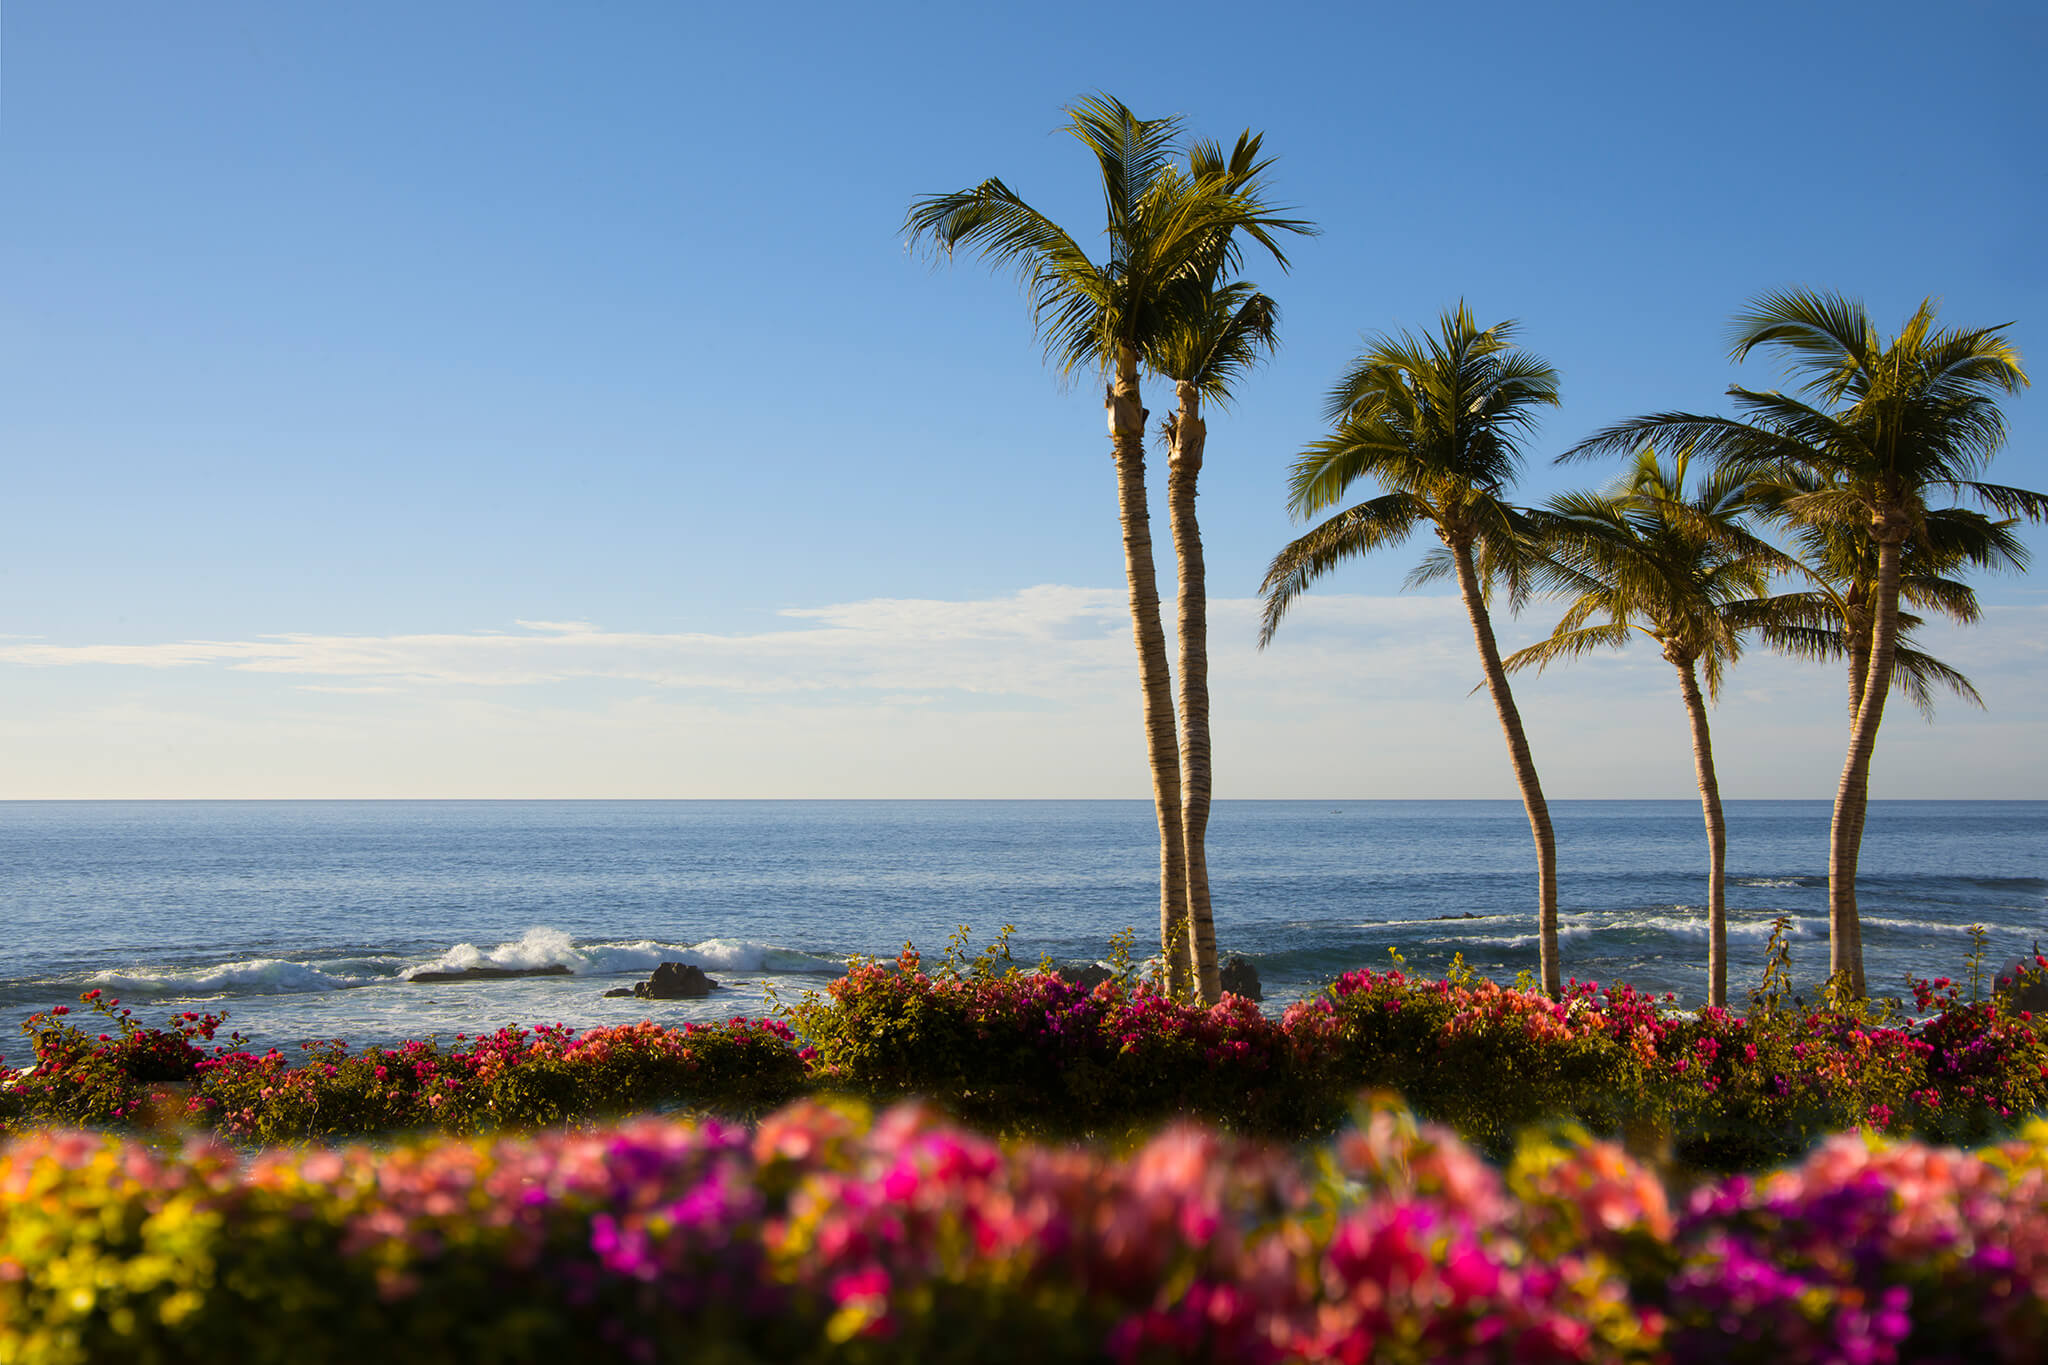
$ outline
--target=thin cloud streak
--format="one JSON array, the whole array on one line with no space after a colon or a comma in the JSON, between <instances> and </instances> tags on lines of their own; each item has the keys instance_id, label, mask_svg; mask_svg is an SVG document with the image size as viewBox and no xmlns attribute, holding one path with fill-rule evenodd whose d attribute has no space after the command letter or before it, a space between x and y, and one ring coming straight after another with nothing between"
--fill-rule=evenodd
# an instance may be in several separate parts
<instances>
[{"instance_id":1,"label":"thin cloud streak","mask_svg":"<svg viewBox=\"0 0 2048 1365\"><path fill-rule=\"evenodd\" d=\"M583 621L523 621L518 629L373 637L294 633L249 640L116 644L0 643L16 704L0 720L0 797L566 796L853 797L1143 796L1148 791L1128 623L1120 591L1048 585L984 601L883 599L786 610L779 628L733 635L615 631ZM1452 597L1312 595L1299 601L1271 649L1255 649L1258 603L1246 598L1213 602L1210 635L1219 797L1513 797L1512 783L1461 607ZM2048 650L2048 606L1990 607L1977 628L1930 628L1926 646L1976 679L1988 713L1945 698L1933 727L1895 697L1877 759L1882 796L2040 796L2036 763L2048 717L2037 681ZM1691 759L1672 672L1651 650L1632 650L1516 679L1547 792L1556 797L1691 796ZM1737 667L1713 725L1724 785L1731 796L1826 796L1842 759L1841 671L1754 652ZM1540 604L1524 620L1501 623L1506 648L1534 639L1549 620Z\"/></svg>"},{"instance_id":2,"label":"thin cloud streak","mask_svg":"<svg viewBox=\"0 0 2048 1365\"><path fill-rule=\"evenodd\" d=\"M231 671L355 680L380 685L519 687L592 679L731 693L953 692L1056 700L1094 693L1129 670L1130 643L1121 592L1045 584L990 601L883 599L781 611L792 628L735 635L611 631L586 622L520 621L523 630L372 636L285 633L249 640L67 645L36 642L0 645L0 662L38 668L100 667L157 670L221 667ZM1428 599L1330 598L1300 612L1306 649L1296 654L1295 665L1322 655L1312 640L1334 629L1400 641L1398 651L1433 648L1405 637L1437 625L1445 609ZM1226 599L1211 606L1218 657L1240 671L1248 667L1256 602Z\"/></svg>"}]
</instances>

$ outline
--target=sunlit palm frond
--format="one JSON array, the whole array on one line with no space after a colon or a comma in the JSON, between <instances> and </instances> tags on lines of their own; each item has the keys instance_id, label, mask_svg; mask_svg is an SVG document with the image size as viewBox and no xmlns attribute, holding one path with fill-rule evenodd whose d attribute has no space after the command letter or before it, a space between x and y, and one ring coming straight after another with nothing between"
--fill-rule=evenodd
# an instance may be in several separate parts
<instances>
[{"instance_id":1,"label":"sunlit palm frond","mask_svg":"<svg viewBox=\"0 0 2048 1365\"><path fill-rule=\"evenodd\" d=\"M1511 673L1534 666L1540 674L1552 662L1569 661L1600 650L1626 646L1634 631L1628 624L1609 623L1577 629L1557 631L1544 640L1503 658L1503 667Z\"/></svg>"},{"instance_id":2,"label":"sunlit palm frond","mask_svg":"<svg viewBox=\"0 0 2048 1365\"><path fill-rule=\"evenodd\" d=\"M1120 259L1119 239L1129 237L1140 203L1169 165L1182 126L1179 116L1148 120L1140 119L1118 100L1100 92L1083 98L1069 108L1068 132L1087 146L1098 162L1113 260Z\"/></svg>"},{"instance_id":3,"label":"sunlit palm frond","mask_svg":"<svg viewBox=\"0 0 2048 1365\"><path fill-rule=\"evenodd\" d=\"M1791 370L1805 377L1806 387L1834 402L1853 392L1860 376L1866 374L1882 345L1861 302L1824 291L1793 290L1766 292L1755 299L1733 318L1732 358L1739 363L1759 346L1779 346L1789 353Z\"/></svg>"},{"instance_id":4,"label":"sunlit palm frond","mask_svg":"<svg viewBox=\"0 0 2048 1365\"><path fill-rule=\"evenodd\" d=\"M1984 709L1985 703L1967 677L1943 662L1920 651L1902 646L1897 650L1895 685L1915 706L1926 720L1934 719L1934 688L1939 687L1979 709Z\"/></svg>"},{"instance_id":5,"label":"sunlit palm frond","mask_svg":"<svg viewBox=\"0 0 2048 1365\"><path fill-rule=\"evenodd\" d=\"M1344 510L1288 544L1272 560L1260 589L1264 604L1259 642L1262 649L1270 643L1282 617L1294 600L1319 578L1340 563L1404 541L1427 516L1427 509L1409 494L1391 493Z\"/></svg>"}]
</instances>

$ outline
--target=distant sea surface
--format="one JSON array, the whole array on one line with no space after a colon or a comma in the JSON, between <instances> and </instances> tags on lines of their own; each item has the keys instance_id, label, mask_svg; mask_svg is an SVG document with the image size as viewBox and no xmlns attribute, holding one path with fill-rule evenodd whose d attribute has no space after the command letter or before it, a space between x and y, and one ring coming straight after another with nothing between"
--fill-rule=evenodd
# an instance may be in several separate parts
<instances>
[{"instance_id":1,"label":"distant sea surface","mask_svg":"<svg viewBox=\"0 0 2048 1365\"><path fill-rule=\"evenodd\" d=\"M582 1027L653 1017L666 1023L758 1012L829 983L853 953L892 957L907 940L934 957L962 924L978 947L1006 923L1019 961L1095 962L1117 929L1135 927L1140 954L1157 951L1157 854L1151 806L1143 801L543 802L0 802L0 1059L24 1065L23 1017L97 987L120 997L150 1023L173 1009L220 1010L261 1045L340 1037L355 1045L551 1021ZM1503 982L1536 965L1534 853L1517 802L1225 802L1216 804L1208 848L1219 942L1257 966L1271 1010L1398 949L1413 969L1439 973L1454 955ZM1868 816L1860 883L1867 968L1874 993L1896 993L1906 974L1961 976L1972 923L1988 931L1990 969L2048 936L2048 802L1876 802ZM1706 851L1696 802L1555 802L1565 974L1704 999ZM1807 985L1826 975L1827 802L1732 802L1728 809L1732 995L1755 986L1774 917L1790 916L1794 976ZM603 999L666 960L698 963L725 987L701 1003ZM487 981L415 983L420 970L561 964L571 975Z\"/></svg>"}]
</instances>

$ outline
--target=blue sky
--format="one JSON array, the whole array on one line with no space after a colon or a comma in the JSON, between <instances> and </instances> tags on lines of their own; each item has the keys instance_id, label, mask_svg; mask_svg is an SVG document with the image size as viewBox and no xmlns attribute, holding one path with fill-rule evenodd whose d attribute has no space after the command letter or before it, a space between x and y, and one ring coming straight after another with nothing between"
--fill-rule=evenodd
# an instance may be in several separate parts
<instances>
[{"instance_id":1,"label":"blue sky","mask_svg":"<svg viewBox=\"0 0 2048 1365\"><path fill-rule=\"evenodd\" d=\"M1606 476L1548 458L1597 425L1643 410L1719 407L1728 382L1774 383L1766 362L1727 363L1725 318L1758 290L1802 284L1860 295L1887 327L1932 293L1952 323L2003 323L2044 374L2042 8L2029 4L1809 4L1124 7L1095 15L995 6L10 4L0 28L0 442L8 531L0 552L0 796L1126 796L1146 793L1110 466L1093 382L1063 387L1041 361L1015 281L966 262L940 270L906 253L899 225L910 199L997 175L1079 234L1100 218L1084 152L1056 130L1064 104L1097 89L1219 140L1263 130L1279 195L1324 231L1256 278L1282 305L1282 352L1212 427L1201 509L1217 611L1219 796L1510 796L1513 788L1454 603L1397 596L1408 553L1338 574L1263 657L1249 649L1250 597L1284 539L1283 477L1362 332L1427 325L1460 296L1559 366L1566 400L1534 441L1525 498ZM1938 642L1981 686L1991 709L1891 718L1875 770L1876 795L2047 796L2048 710L2040 683L2048 608L2039 577L1984 581L1985 624ZM1691 770L1666 669L1648 655L1549 673L1522 689L1540 765L1557 796L1688 796ZM1834 673L1760 657L1744 663L1716 723L1732 796L1826 796L1840 764L1840 684ZM2039 394L2013 401L1998 480L2048 487L2048 424ZM1541 632L1541 605L1507 634Z\"/></svg>"}]
</instances>

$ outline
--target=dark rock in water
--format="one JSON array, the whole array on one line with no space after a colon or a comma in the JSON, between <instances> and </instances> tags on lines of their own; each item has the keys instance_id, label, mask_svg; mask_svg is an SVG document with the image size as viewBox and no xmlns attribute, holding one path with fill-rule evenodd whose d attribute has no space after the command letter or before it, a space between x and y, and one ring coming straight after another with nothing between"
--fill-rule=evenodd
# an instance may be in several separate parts
<instances>
[{"instance_id":1,"label":"dark rock in water","mask_svg":"<svg viewBox=\"0 0 2048 1365\"><path fill-rule=\"evenodd\" d=\"M1263 998L1261 979L1253 964L1241 955L1232 954L1221 966L1219 974L1222 991L1260 1002Z\"/></svg>"},{"instance_id":2,"label":"dark rock in water","mask_svg":"<svg viewBox=\"0 0 2048 1365\"><path fill-rule=\"evenodd\" d=\"M2040 1013L2048 1012L2048 969L2041 968L2033 954L2012 959L1996 976L1996 992L2012 1009Z\"/></svg>"},{"instance_id":3,"label":"dark rock in water","mask_svg":"<svg viewBox=\"0 0 2048 1365\"><path fill-rule=\"evenodd\" d=\"M1440 915L1432 918L1440 921L1449 920L1467 920L1481 918L1476 913L1468 911L1459 913Z\"/></svg>"},{"instance_id":4,"label":"dark rock in water","mask_svg":"<svg viewBox=\"0 0 2048 1365\"><path fill-rule=\"evenodd\" d=\"M603 993L603 998L633 998L636 993L634 988L627 987L608 990Z\"/></svg>"},{"instance_id":5,"label":"dark rock in water","mask_svg":"<svg viewBox=\"0 0 2048 1365\"><path fill-rule=\"evenodd\" d=\"M534 968L511 968L482 966L442 971L425 971L414 974L410 979L413 983L431 983L474 980L488 980L548 976L566 976L572 973L567 965L558 963Z\"/></svg>"},{"instance_id":6,"label":"dark rock in water","mask_svg":"<svg viewBox=\"0 0 2048 1365\"><path fill-rule=\"evenodd\" d=\"M653 999L690 999L707 997L719 984L695 965L670 962L663 962L657 967L649 981L636 984L633 989L634 996Z\"/></svg>"},{"instance_id":7,"label":"dark rock in water","mask_svg":"<svg viewBox=\"0 0 2048 1365\"><path fill-rule=\"evenodd\" d=\"M1098 964L1088 964L1080 967L1062 967L1057 969L1057 974L1066 980L1090 991L1099 985L1112 979L1114 974L1108 969Z\"/></svg>"}]
</instances>

